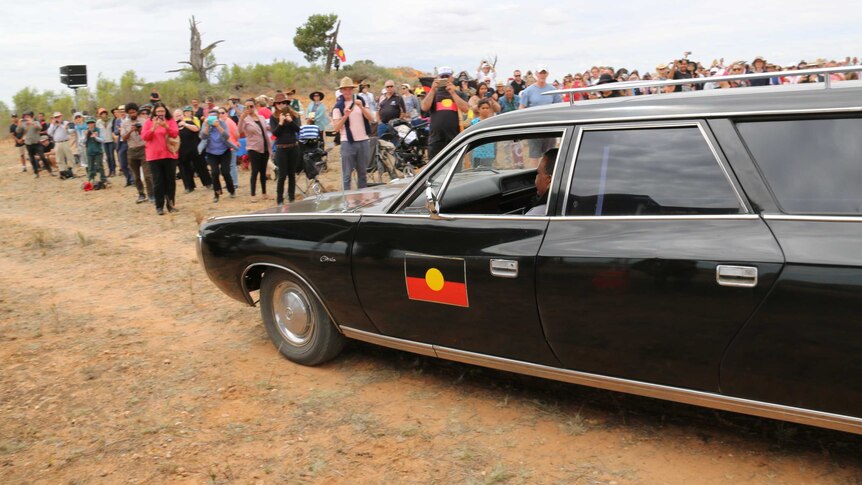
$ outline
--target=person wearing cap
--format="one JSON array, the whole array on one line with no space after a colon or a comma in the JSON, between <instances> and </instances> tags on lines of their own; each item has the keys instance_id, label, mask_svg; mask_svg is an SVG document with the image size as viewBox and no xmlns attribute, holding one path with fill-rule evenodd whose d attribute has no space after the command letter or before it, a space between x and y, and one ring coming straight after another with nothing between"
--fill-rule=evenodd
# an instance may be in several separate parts
<instances>
[{"instance_id":1,"label":"person wearing cap","mask_svg":"<svg viewBox=\"0 0 862 485\"><path fill-rule=\"evenodd\" d=\"M146 162L145 142L141 137L141 130L146 118L139 111L138 107L134 102L125 104L126 116L121 125L120 138L127 143L127 156L129 165L138 193L137 203L143 203L149 199L154 203L152 175L150 171L150 167Z\"/></svg>"},{"instance_id":2,"label":"person wearing cap","mask_svg":"<svg viewBox=\"0 0 862 485\"><path fill-rule=\"evenodd\" d=\"M486 61L482 59L476 73L476 78L477 82L483 82L490 87L495 86L496 82L496 72L493 66L492 66Z\"/></svg>"},{"instance_id":3,"label":"person wearing cap","mask_svg":"<svg viewBox=\"0 0 862 485\"><path fill-rule=\"evenodd\" d=\"M46 157L51 165L53 169L58 169L57 165L54 150L56 145L52 139L46 134L44 135L40 135L40 143L42 146Z\"/></svg>"},{"instance_id":4,"label":"person wearing cap","mask_svg":"<svg viewBox=\"0 0 862 485\"><path fill-rule=\"evenodd\" d=\"M297 136L300 129L301 120L297 119L299 114L290 108L286 95L277 92L274 102L275 111L269 121L270 125L270 131L275 138L275 159L277 168L276 193L276 205L284 205L284 183L286 178L288 182L288 202L293 202L295 198L295 173L301 168L302 158L302 153ZM342 144L342 158L344 155L344 149Z\"/></svg>"},{"instance_id":5,"label":"person wearing cap","mask_svg":"<svg viewBox=\"0 0 862 485\"><path fill-rule=\"evenodd\" d=\"M52 121L47 130L47 135L53 139L55 150L55 158L58 164L62 164L65 169L74 169L74 159L70 144L70 137L68 131L68 122L64 121L62 113L58 111L53 113Z\"/></svg>"},{"instance_id":6,"label":"person wearing cap","mask_svg":"<svg viewBox=\"0 0 862 485\"><path fill-rule=\"evenodd\" d=\"M17 130L23 121L14 112L11 116L11 123L9 129L10 134L14 141L16 150L18 153L22 169L21 172L26 172L26 147L23 138L17 134Z\"/></svg>"},{"instance_id":7,"label":"person wearing cap","mask_svg":"<svg viewBox=\"0 0 862 485\"><path fill-rule=\"evenodd\" d=\"M36 158L42 161L45 170L51 175L55 175L52 171L50 163L44 153L43 147L40 142L41 130L41 124L35 119L32 111L23 113L23 122L16 130L17 136L23 138L31 163L35 177L39 177L39 163Z\"/></svg>"},{"instance_id":8,"label":"person wearing cap","mask_svg":"<svg viewBox=\"0 0 862 485\"><path fill-rule=\"evenodd\" d=\"M322 102L325 96L323 92L319 91L314 91L308 96L311 102L309 105L305 114L305 119L309 120L323 132L329 126L329 121L326 112L327 111L325 106Z\"/></svg>"},{"instance_id":9,"label":"person wearing cap","mask_svg":"<svg viewBox=\"0 0 862 485\"><path fill-rule=\"evenodd\" d=\"M340 132L341 144L342 180L344 190L349 190L351 186L352 173L355 171L357 175L357 188L363 188L367 186L366 174L371 155L370 137L371 133L371 125L374 121L374 116L370 108L364 99L354 94L355 86L351 78L345 77L341 79L339 88L342 94L337 100L332 111L333 129Z\"/></svg>"},{"instance_id":10,"label":"person wearing cap","mask_svg":"<svg viewBox=\"0 0 862 485\"><path fill-rule=\"evenodd\" d=\"M103 149L108 167L108 177L112 177L116 175L116 162L114 150L115 146L113 139L113 122L109 118L108 111L104 108L99 108L97 112L99 118L96 122L96 126L99 132L99 136L103 141Z\"/></svg>"},{"instance_id":11,"label":"person wearing cap","mask_svg":"<svg viewBox=\"0 0 862 485\"><path fill-rule=\"evenodd\" d=\"M106 182L106 178L103 165L103 147L104 141L100 136L99 132L96 127L96 119L92 117L88 117L85 121L87 128L84 134L84 144L86 148L87 165L87 174L89 182L94 182L97 172L100 178L100 182Z\"/></svg>"},{"instance_id":12,"label":"person wearing cap","mask_svg":"<svg viewBox=\"0 0 862 485\"><path fill-rule=\"evenodd\" d=\"M561 102L561 96L558 94L547 96L542 94L554 90L553 86L547 83L548 73L547 68L543 65L539 65L535 72L536 82L525 89L520 95L520 104L519 109L524 109L539 106L547 105Z\"/></svg>"},{"instance_id":13,"label":"person wearing cap","mask_svg":"<svg viewBox=\"0 0 862 485\"><path fill-rule=\"evenodd\" d=\"M470 110L468 102L457 94L452 78L453 72L451 67L446 66L438 68L438 76L433 81L429 92L422 101L421 106L422 111L430 113L430 130L428 146L428 152L429 160L433 158L450 142L457 136L460 131L461 112L465 114Z\"/></svg>"}]
</instances>

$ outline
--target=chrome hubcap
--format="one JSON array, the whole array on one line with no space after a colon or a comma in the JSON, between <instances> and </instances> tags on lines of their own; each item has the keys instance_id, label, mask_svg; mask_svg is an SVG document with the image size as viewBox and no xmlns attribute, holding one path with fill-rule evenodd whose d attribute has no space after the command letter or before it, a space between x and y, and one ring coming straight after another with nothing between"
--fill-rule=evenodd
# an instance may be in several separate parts
<instances>
[{"instance_id":1,"label":"chrome hubcap","mask_svg":"<svg viewBox=\"0 0 862 485\"><path fill-rule=\"evenodd\" d=\"M315 331L316 319L313 309L304 290L292 282L282 282L275 288L273 298L273 311L277 329L287 342L298 347L308 344Z\"/></svg>"}]
</instances>

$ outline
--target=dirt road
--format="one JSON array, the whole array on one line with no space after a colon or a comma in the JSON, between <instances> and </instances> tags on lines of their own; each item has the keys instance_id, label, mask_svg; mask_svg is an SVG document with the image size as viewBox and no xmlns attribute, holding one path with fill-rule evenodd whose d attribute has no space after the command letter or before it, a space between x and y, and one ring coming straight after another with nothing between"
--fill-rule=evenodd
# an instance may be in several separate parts
<instances>
[{"instance_id":1,"label":"dirt road","mask_svg":"<svg viewBox=\"0 0 862 485\"><path fill-rule=\"evenodd\" d=\"M247 174L241 176L240 197L213 204L205 190L178 196L179 214L158 217L149 204L135 205L133 189L115 186L105 191L82 192L79 179L66 181L20 173L9 146L0 149L0 397L0 483L422 483L512 483L607 484L655 483L862 484L861 437L517 376L353 343L335 362L319 368L300 367L282 359L268 341L257 310L224 297L207 279L195 258L193 245L198 222L207 216L248 212L264 206L248 202Z\"/></svg>"}]
</instances>

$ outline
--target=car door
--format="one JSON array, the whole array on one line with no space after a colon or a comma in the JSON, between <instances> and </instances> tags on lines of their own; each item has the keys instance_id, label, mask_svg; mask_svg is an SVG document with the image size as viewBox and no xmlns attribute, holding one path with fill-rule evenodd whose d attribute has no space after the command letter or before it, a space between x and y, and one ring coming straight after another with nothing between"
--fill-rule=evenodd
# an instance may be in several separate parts
<instances>
[{"instance_id":1,"label":"car door","mask_svg":"<svg viewBox=\"0 0 862 485\"><path fill-rule=\"evenodd\" d=\"M763 215L785 252L787 264L769 297L730 345L722 364L721 379L722 390L737 397L857 417L862 417L862 327L859 316L862 309L862 168L859 161L862 150L862 118L804 115L790 118L740 121L735 127L778 204L777 209Z\"/></svg>"},{"instance_id":2,"label":"car door","mask_svg":"<svg viewBox=\"0 0 862 485\"><path fill-rule=\"evenodd\" d=\"M697 120L665 123L581 126L560 202L562 217L552 218L537 259L537 300L545 333L555 354L566 368L590 373L699 390L719 392L718 369L725 348L767 293L783 264L782 252L763 220L749 209L704 123Z\"/></svg>"},{"instance_id":3,"label":"car door","mask_svg":"<svg viewBox=\"0 0 862 485\"><path fill-rule=\"evenodd\" d=\"M564 144L566 128L556 128L476 136L451 150L444 160L427 169L425 177L403 201L389 213L363 215L354 240L352 259L355 286L365 312L382 334L392 337L478 353L550 365L559 365L549 348L542 332L535 300L535 260L549 220L546 216L524 216L535 190L535 165L543 150ZM426 208L426 185L439 197L439 214L433 216Z\"/></svg>"}]
</instances>

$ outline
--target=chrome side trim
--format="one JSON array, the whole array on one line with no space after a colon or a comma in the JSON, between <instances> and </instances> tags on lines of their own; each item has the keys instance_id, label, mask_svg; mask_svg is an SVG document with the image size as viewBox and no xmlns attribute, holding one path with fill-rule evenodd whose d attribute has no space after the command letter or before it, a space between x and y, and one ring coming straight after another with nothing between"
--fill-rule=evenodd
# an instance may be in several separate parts
<instances>
[{"instance_id":1,"label":"chrome side trim","mask_svg":"<svg viewBox=\"0 0 862 485\"><path fill-rule=\"evenodd\" d=\"M537 122L521 123L511 128L530 128L537 127L558 126L562 123L572 123L580 125L585 125L599 123L609 123L631 121L652 121L705 118L755 116L810 114L849 113L862 111L862 106L853 107L806 109L734 111L721 111L686 113L664 115L638 116L627 116L600 118L586 118L572 117L569 119ZM477 134L489 131L508 129L508 127L495 126L486 128L475 129L471 132ZM576 110L571 113L578 113Z\"/></svg>"},{"instance_id":2,"label":"chrome side trim","mask_svg":"<svg viewBox=\"0 0 862 485\"><path fill-rule=\"evenodd\" d=\"M254 267L261 266L271 267L280 269L290 274L300 280L307 287L308 287L323 307L334 326L340 330L341 327L338 325L326 303L320 296L314 286L307 280L295 271L286 267L277 264L262 262L258 262L247 266L243 271L241 277L241 287L246 299L250 306L256 306L256 304L251 297L250 292L246 286L246 282L245 278L249 270Z\"/></svg>"},{"instance_id":3,"label":"chrome side trim","mask_svg":"<svg viewBox=\"0 0 862 485\"><path fill-rule=\"evenodd\" d=\"M531 216L517 215L475 215L457 214L455 215L445 215L445 220L458 220L462 219L479 220L518 220L522 221L526 220L547 221L553 217L535 215ZM365 219L380 217L393 218L429 219L431 218L428 214L391 214L376 213L363 215ZM440 215L442 218L444 215Z\"/></svg>"},{"instance_id":4,"label":"chrome side trim","mask_svg":"<svg viewBox=\"0 0 862 485\"><path fill-rule=\"evenodd\" d=\"M565 216L553 218L554 221L633 221L656 220L746 220L759 219L759 216L755 214L726 214L722 215L670 215L618 216Z\"/></svg>"},{"instance_id":5,"label":"chrome side trim","mask_svg":"<svg viewBox=\"0 0 862 485\"><path fill-rule=\"evenodd\" d=\"M862 216L817 216L778 214L764 214L763 218L767 220L817 222L862 222Z\"/></svg>"},{"instance_id":6,"label":"chrome side trim","mask_svg":"<svg viewBox=\"0 0 862 485\"><path fill-rule=\"evenodd\" d=\"M618 124L579 126L578 135L574 152L569 165L567 186L566 191L563 195L563 213L565 217L569 206L568 202L581 143L585 131L608 131L642 129L696 127L707 145L714 158L732 189L737 199L739 206L743 209L745 214L750 213L749 207L721 159L706 132L702 122L698 120L690 120L692 121L673 123L674 122L634 124Z\"/></svg>"},{"instance_id":7,"label":"chrome side trim","mask_svg":"<svg viewBox=\"0 0 862 485\"><path fill-rule=\"evenodd\" d=\"M710 393L599 375L541 365L415 342L365 332L345 327L340 327L345 336L384 346L454 361L575 384L717 409L827 428L862 435L862 418L810 410Z\"/></svg>"},{"instance_id":8,"label":"chrome side trim","mask_svg":"<svg viewBox=\"0 0 862 485\"><path fill-rule=\"evenodd\" d=\"M346 337L390 348L419 354L432 357L437 357L432 345L419 343L372 333L342 326L340 330Z\"/></svg>"},{"instance_id":9,"label":"chrome side trim","mask_svg":"<svg viewBox=\"0 0 862 485\"><path fill-rule=\"evenodd\" d=\"M254 219L276 219L289 218L294 216L301 217L336 217L338 218L353 217L359 218L363 214L358 212L350 212L346 213L342 212L309 212L305 213L271 213L257 214L253 213L247 214L240 214L211 217L206 222L215 221L237 220Z\"/></svg>"}]
</instances>

